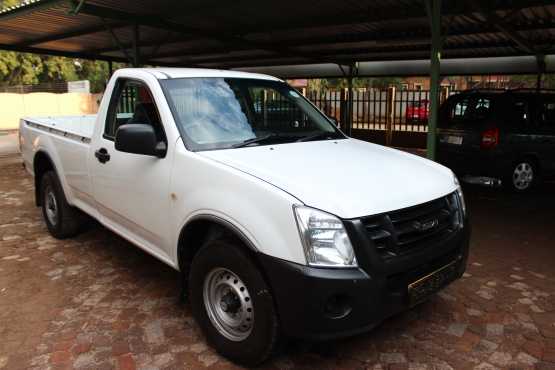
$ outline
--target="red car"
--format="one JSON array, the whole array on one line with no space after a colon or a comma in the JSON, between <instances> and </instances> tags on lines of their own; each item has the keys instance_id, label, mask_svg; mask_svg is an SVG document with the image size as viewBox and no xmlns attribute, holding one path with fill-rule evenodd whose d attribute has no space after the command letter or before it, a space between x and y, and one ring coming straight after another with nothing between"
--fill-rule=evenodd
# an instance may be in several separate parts
<instances>
[{"instance_id":1,"label":"red car","mask_svg":"<svg viewBox=\"0 0 555 370\"><path fill-rule=\"evenodd\" d=\"M421 100L419 101L415 101L407 103L406 112L406 121L415 121L420 122L428 120L429 110L429 100Z\"/></svg>"}]
</instances>

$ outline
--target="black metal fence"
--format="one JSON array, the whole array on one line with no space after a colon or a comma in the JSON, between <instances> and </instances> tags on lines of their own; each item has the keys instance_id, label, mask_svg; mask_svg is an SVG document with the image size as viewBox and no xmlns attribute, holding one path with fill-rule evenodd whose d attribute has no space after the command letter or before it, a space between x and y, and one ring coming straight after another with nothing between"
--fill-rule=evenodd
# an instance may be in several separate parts
<instances>
[{"instance_id":1,"label":"black metal fence","mask_svg":"<svg viewBox=\"0 0 555 370\"><path fill-rule=\"evenodd\" d=\"M352 129L390 131L427 132L427 123L429 111L429 98L430 92L426 90L401 90L394 88L382 89L354 90L352 100ZM335 118L344 126L348 122L349 102L347 89L342 90L317 92L313 91L305 92L305 96L323 111L327 115ZM441 96L442 103L449 96L458 91L443 89Z\"/></svg>"}]
</instances>

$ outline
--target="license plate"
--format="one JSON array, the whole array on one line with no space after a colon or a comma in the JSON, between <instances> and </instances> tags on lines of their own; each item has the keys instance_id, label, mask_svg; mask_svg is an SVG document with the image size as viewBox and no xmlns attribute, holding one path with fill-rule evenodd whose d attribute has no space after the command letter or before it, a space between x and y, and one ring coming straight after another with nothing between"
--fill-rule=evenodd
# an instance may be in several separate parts
<instances>
[{"instance_id":1,"label":"license plate","mask_svg":"<svg viewBox=\"0 0 555 370\"><path fill-rule=\"evenodd\" d=\"M462 145L463 141L463 137L461 136L455 136L449 135L445 137L445 141L450 144L458 145Z\"/></svg>"},{"instance_id":2,"label":"license plate","mask_svg":"<svg viewBox=\"0 0 555 370\"><path fill-rule=\"evenodd\" d=\"M454 279L457 271L457 261L454 261L449 264L427 275L408 285L408 292L410 305L414 305L421 302L434 293L438 291Z\"/></svg>"}]
</instances>

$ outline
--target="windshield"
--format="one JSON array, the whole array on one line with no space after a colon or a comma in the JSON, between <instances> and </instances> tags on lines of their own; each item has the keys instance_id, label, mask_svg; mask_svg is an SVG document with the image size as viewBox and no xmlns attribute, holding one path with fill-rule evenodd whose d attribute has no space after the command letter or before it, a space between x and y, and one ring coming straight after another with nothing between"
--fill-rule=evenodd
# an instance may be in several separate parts
<instances>
[{"instance_id":1,"label":"windshield","mask_svg":"<svg viewBox=\"0 0 555 370\"><path fill-rule=\"evenodd\" d=\"M313 140L339 139L345 137L330 121L295 90L283 82L253 79L231 78L184 78L163 80L160 81L177 124L188 148L192 150L209 150Z\"/></svg>"}]
</instances>

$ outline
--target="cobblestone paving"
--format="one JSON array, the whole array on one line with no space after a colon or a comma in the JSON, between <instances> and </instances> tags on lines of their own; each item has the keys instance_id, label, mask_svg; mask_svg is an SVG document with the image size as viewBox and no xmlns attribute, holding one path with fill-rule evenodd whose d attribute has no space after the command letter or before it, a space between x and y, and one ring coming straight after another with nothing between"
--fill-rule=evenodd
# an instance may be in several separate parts
<instances>
[{"instance_id":1,"label":"cobblestone paving","mask_svg":"<svg viewBox=\"0 0 555 370\"><path fill-rule=\"evenodd\" d=\"M59 241L50 237L33 202L33 182L16 163L0 163L0 369L195 369L200 368L229 369L237 368L208 347L191 315L189 307L177 304L177 273L99 226L92 226L87 232L72 240ZM527 197L516 197L480 190L468 192L474 230L469 268L463 278L429 301L408 312L390 319L372 332L346 340L317 345L297 342L286 344L273 359L263 366L268 369L403 369L418 370L477 369L555 369L555 218L553 212L555 201L549 188L542 193Z\"/></svg>"}]
</instances>

